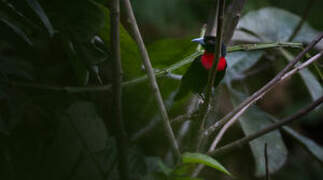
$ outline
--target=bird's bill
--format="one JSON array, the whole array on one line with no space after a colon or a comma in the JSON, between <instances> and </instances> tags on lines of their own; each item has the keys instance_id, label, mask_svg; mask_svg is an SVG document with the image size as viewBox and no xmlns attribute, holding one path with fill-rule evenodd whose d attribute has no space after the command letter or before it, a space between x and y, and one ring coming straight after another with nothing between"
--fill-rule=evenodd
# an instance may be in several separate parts
<instances>
[{"instance_id":1,"label":"bird's bill","mask_svg":"<svg viewBox=\"0 0 323 180\"><path fill-rule=\"evenodd\" d=\"M197 42L202 45L206 44L205 43L203 38L196 38L191 41L193 42Z\"/></svg>"}]
</instances>

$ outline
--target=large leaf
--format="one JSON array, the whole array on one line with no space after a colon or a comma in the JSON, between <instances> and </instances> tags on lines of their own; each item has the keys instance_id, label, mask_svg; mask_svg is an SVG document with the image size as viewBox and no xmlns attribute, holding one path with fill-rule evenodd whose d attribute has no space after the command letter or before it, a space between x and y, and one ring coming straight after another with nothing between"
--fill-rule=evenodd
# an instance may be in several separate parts
<instances>
[{"instance_id":1,"label":"large leaf","mask_svg":"<svg viewBox=\"0 0 323 180\"><path fill-rule=\"evenodd\" d=\"M121 24L120 27L120 40L121 56L122 66L124 74L124 80L128 80L133 79L144 74L144 70L143 72L141 66L142 65L141 61L141 57L139 51L135 42ZM110 10L105 7L101 5L96 4L96 5L103 14L104 18L104 22L102 28L100 28L99 35L105 43L108 49L110 49L111 42L110 41Z\"/></svg>"},{"instance_id":2,"label":"large leaf","mask_svg":"<svg viewBox=\"0 0 323 180\"><path fill-rule=\"evenodd\" d=\"M264 144L267 143L269 164L269 172L273 173L280 169L284 164L287 158L287 149L280 134L281 133L277 130L251 141L249 144L255 160L256 176L264 176L266 172L265 169ZM262 111L255 106L252 106L239 118L240 124L245 135L249 135L254 133L272 124L270 119L270 115ZM232 89L230 89L231 93L231 99L235 107L244 100L246 96L243 94Z\"/></svg>"},{"instance_id":3,"label":"large leaf","mask_svg":"<svg viewBox=\"0 0 323 180\"><path fill-rule=\"evenodd\" d=\"M272 7L268 7L259 10L250 12L240 19L238 26L238 28L242 28L250 30L265 39L273 42L278 41L287 41L290 36L301 19L301 18L294 14L284 10ZM311 42L314 37L319 33L312 28L311 28L309 24L305 23L300 31L293 41L298 42L302 42L307 43ZM232 40L254 41L258 41L260 40L240 31L236 31ZM323 42L321 42L315 47L323 49Z\"/></svg>"},{"instance_id":4,"label":"large leaf","mask_svg":"<svg viewBox=\"0 0 323 180\"><path fill-rule=\"evenodd\" d=\"M185 164L192 164L190 163L196 164L194 163L202 164L208 166L212 168L214 168L228 175L230 175L230 173L226 170L227 169L220 164L220 163L211 157L205 154L197 153L184 153L182 156L182 162Z\"/></svg>"},{"instance_id":5,"label":"large leaf","mask_svg":"<svg viewBox=\"0 0 323 180\"><path fill-rule=\"evenodd\" d=\"M300 17L293 14L284 10L271 7L267 7L260 10L251 12L246 15L239 21L238 28L246 29L257 35L261 37L260 39L255 38L255 37L240 31L236 32L233 39L240 41L258 41L261 39L268 41L287 41L294 29L300 21ZM323 94L323 88L312 73L306 69L299 72L313 99L315 100ZM294 40L294 41L308 43L312 41L316 36L318 32L310 27L306 22L300 31ZM293 55L284 50L282 50L286 58L290 61L294 59ZM323 50L323 42L321 42L315 47Z\"/></svg>"},{"instance_id":6,"label":"large leaf","mask_svg":"<svg viewBox=\"0 0 323 180\"><path fill-rule=\"evenodd\" d=\"M228 68L225 79L227 81L225 82L229 82L234 78L243 75L244 71L248 70L250 68L258 62L261 58L264 53L264 51L253 51L251 52L236 52L228 53L227 57L226 57L228 65L229 68Z\"/></svg>"},{"instance_id":7,"label":"large leaf","mask_svg":"<svg viewBox=\"0 0 323 180\"><path fill-rule=\"evenodd\" d=\"M299 72L299 73L309 92L313 100L315 100L319 98L323 95L323 88L311 71L308 70L308 69L304 69L300 71ZM292 54L287 51L283 49L281 49L282 54L283 54L288 61L292 61L295 57Z\"/></svg>"},{"instance_id":8,"label":"large leaf","mask_svg":"<svg viewBox=\"0 0 323 180\"><path fill-rule=\"evenodd\" d=\"M316 159L322 163L323 163L323 147L312 140L300 134L291 128L290 128L287 126L283 126L282 129L298 143L304 148ZM273 122L278 122L279 120L274 117L270 117Z\"/></svg>"},{"instance_id":9,"label":"large leaf","mask_svg":"<svg viewBox=\"0 0 323 180\"><path fill-rule=\"evenodd\" d=\"M187 38L183 39L165 39L157 41L147 47L154 67L159 68L164 68L174 64L179 61L194 53L196 49L197 45L197 44L192 42L191 39L193 38ZM183 68L182 71L176 71L176 73L184 73Z\"/></svg>"},{"instance_id":10,"label":"large leaf","mask_svg":"<svg viewBox=\"0 0 323 180\"><path fill-rule=\"evenodd\" d=\"M98 33L103 26L105 19L104 14L97 5L93 2L89 0L68 0L70 1L60 0L51 1L43 0L38 0L43 7L46 13L52 24L60 33L64 33L68 37L78 41L85 42L89 42L94 35Z\"/></svg>"},{"instance_id":11,"label":"large leaf","mask_svg":"<svg viewBox=\"0 0 323 180\"><path fill-rule=\"evenodd\" d=\"M68 108L67 113L71 119L72 122L80 136L80 137L88 147L91 152L97 152L102 151L105 147L107 139L107 133L103 121L98 115L96 112L95 107L94 105L88 102L76 102Z\"/></svg>"}]
</instances>

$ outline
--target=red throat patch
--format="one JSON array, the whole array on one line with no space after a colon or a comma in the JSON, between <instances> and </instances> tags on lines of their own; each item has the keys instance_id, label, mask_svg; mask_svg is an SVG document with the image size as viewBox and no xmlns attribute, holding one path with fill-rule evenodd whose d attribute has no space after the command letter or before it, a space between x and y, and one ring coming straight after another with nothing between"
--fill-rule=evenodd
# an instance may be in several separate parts
<instances>
[{"instance_id":1,"label":"red throat patch","mask_svg":"<svg viewBox=\"0 0 323 180\"><path fill-rule=\"evenodd\" d=\"M212 53L208 53L206 52L202 55L201 62L204 68L208 69L207 70L211 69L214 59L214 54ZM218 71L222 71L225 70L226 66L226 59L224 57L220 57L220 58L217 69Z\"/></svg>"}]
</instances>

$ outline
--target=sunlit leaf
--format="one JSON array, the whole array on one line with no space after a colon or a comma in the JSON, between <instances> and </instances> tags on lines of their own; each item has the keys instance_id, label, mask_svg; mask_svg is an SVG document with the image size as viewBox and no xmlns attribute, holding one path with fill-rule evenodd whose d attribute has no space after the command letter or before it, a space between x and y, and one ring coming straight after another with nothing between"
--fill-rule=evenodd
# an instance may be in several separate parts
<instances>
[{"instance_id":1,"label":"sunlit leaf","mask_svg":"<svg viewBox=\"0 0 323 180\"><path fill-rule=\"evenodd\" d=\"M184 164L188 164L195 163L202 164L208 166L212 168L214 168L228 175L230 175L230 174L226 169L225 167L224 167L217 161L211 157L207 155L200 153L184 153L182 156L182 161Z\"/></svg>"},{"instance_id":2,"label":"sunlit leaf","mask_svg":"<svg viewBox=\"0 0 323 180\"><path fill-rule=\"evenodd\" d=\"M258 138L250 142L249 144L255 160L256 176L264 176L266 172L265 169L264 144L267 143L268 154L269 164L269 172L274 173L282 167L286 161L288 152L281 135L279 131L277 130L272 132ZM252 106L239 118L242 129L246 136L254 133L272 124L270 119L270 115L262 111L255 106ZM236 106L243 101L246 97L245 95L232 89L230 89L233 104Z\"/></svg>"}]
</instances>

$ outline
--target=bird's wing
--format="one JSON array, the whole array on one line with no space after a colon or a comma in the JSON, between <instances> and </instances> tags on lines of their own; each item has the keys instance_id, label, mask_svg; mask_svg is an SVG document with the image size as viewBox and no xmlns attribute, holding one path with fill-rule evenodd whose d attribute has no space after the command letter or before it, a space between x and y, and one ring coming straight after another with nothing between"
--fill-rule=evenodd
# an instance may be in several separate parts
<instances>
[{"instance_id":1,"label":"bird's wing","mask_svg":"<svg viewBox=\"0 0 323 180\"><path fill-rule=\"evenodd\" d=\"M191 91L195 93L200 93L202 92L207 81L208 73L208 71L201 65L201 61L200 60L201 56L200 56L196 58L188 69L183 76L181 82L179 90L176 96L175 97L175 101L184 97Z\"/></svg>"}]
</instances>

